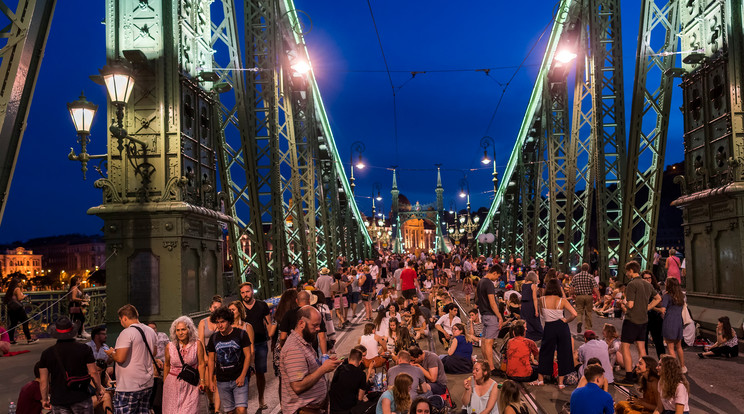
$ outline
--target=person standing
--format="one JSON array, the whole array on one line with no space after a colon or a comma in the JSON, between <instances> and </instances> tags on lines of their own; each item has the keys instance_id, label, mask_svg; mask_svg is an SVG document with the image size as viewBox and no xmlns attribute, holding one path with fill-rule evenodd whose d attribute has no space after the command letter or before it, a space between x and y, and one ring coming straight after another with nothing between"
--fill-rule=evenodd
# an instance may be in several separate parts
<instances>
[{"instance_id":1,"label":"person standing","mask_svg":"<svg viewBox=\"0 0 744 414\"><path fill-rule=\"evenodd\" d=\"M319 272L319 275L315 283L315 287L323 293L325 300L326 306L327 304L330 310L334 309L333 302L333 297L331 293L331 286L334 280L333 279L328 268L322 267Z\"/></svg>"},{"instance_id":2,"label":"person standing","mask_svg":"<svg viewBox=\"0 0 744 414\"><path fill-rule=\"evenodd\" d=\"M666 259L665 266L667 273L667 278L676 278L681 285L681 263L680 259L676 255L676 249L670 249L669 254L670 256Z\"/></svg>"},{"instance_id":3,"label":"person standing","mask_svg":"<svg viewBox=\"0 0 744 414\"><path fill-rule=\"evenodd\" d=\"M30 344L38 341L38 339L33 339L30 332L27 314L21 302L26 298L22 290L22 283L19 277L14 276L11 280L2 301L6 306L10 323L10 328L8 332L10 344L16 344L15 333L18 326L22 324L23 329L27 342Z\"/></svg>"},{"instance_id":4,"label":"person standing","mask_svg":"<svg viewBox=\"0 0 744 414\"><path fill-rule=\"evenodd\" d=\"M105 352L115 363L115 370L117 382L113 405L115 414L150 414L150 399L154 382L154 374L153 357L157 344L157 337L155 331L139 321L139 315L137 310L131 303L121 307L117 312L120 323L124 330L119 334L114 348L109 348Z\"/></svg>"},{"instance_id":5,"label":"person standing","mask_svg":"<svg viewBox=\"0 0 744 414\"><path fill-rule=\"evenodd\" d=\"M660 306L663 319L662 330L663 336L668 346L668 350L670 355L678 359L683 374L687 373L682 346L683 332L684 326L682 312L687 310L684 309L685 301L685 296L679 283L675 278L668 278L666 282L666 292L663 297Z\"/></svg>"},{"instance_id":6,"label":"person standing","mask_svg":"<svg viewBox=\"0 0 744 414\"><path fill-rule=\"evenodd\" d=\"M571 286L575 299L576 309L578 316L577 333L581 333L583 325L589 330L593 328L592 320L592 312L594 304L593 293L596 298L600 298L595 278L589 272L591 266L587 263L583 263L581 267L581 272L577 273L571 280Z\"/></svg>"},{"instance_id":7,"label":"person standing","mask_svg":"<svg viewBox=\"0 0 744 414\"><path fill-rule=\"evenodd\" d=\"M276 326L271 323L270 312L268 305L264 301L255 299L254 294L254 288L251 282L244 282L239 286L239 290L242 304L244 309L245 321L252 325L254 333L254 356L257 391L258 389L259 408L264 410L269 407L265 404L264 395L266 381L265 376L268 366L268 341Z\"/></svg>"},{"instance_id":8,"label":"person standing","mask_svg":"<svg viewBox=\"0 0 744 414\"><path fill-rule=\"evenodd\" d=\"M91 337L92 339L86 344L92 349L94 356L95 360L104 360L107 364L112 362L111 358L104 352L110 347L105 343L107 336L107 330L105 325L101 325L96 327L92 329Z\"/></svg>"},{"instance_id":9,"label":"person standing","mask_svg":"<svg viewBox=\"0 0 744 414\"><path fill-rule=\"evenodd\" d=\"M198 338L197 330L192 320L187 316L181 316L172 323L170 330L170 340L165 349L165 361L163 395L163 414L196 414L199 410L199 393L205 389L206 379L205 356L204 347ZM179 377L187 365L198 372L198 384L193 384Z\"/></svg>"},{"instance_id":10,"label":"person standing","mask_svg":"<svg viewBox=\"0 0 744 414\"><path fill-rule=\"evenodd\" d=\"M520 317L526 322L526 337L534 341L538 341L542 339L543 333L543 327L539 316L538 301L538 277L535 271L529 271L522 286L521 307Z\"/></svg>"},{"instance_id":11,"label":"person standing","mask_svg":"<svg viewBox=\"0 0 744 414\"><path fill-rule=\"evenodd\" d=\"M478 283L476 291L476 304L480 310L481 318L483 323L482 342L481 348L484 360L488 363L490 367L494 367L493 354L493 347L494 341L498 336L500 325L503 321L496 302L494 282L500 278L503 272L502 267L498 263L491 266L485 276ZM495 372L490 373L495 375Z\"/></svg>"},{"instance_id":12,"label":"person standing","mask_svg":"<svg viewBox=\"0 0 744 414\"><path fill-rule=\"evenodd\" d=\"M543 340L539 351L538 380L530 385L543 385L544 377L553 375L554 355L557 350L558 372L558 389L566 388L563 382L565 376L573 370L573 353L571 335L568 323L576 317L576 311L570 303L562 297L560 284L557 279L551 279L546 284L545 294L541 301L542 310L545 320ZM564 317L564 309L571 313L569 318Z\"/></svg>"},{"instance_id":13,"label":"person standing","mask_svg":"<svg viewBox=\"0 0 744 414\"><path fill-rule=\"evenodd\" d=\"M630 350L631 344L635 343L639 353L639 358L646 355L645 346L647 335L648 310L652 309L661 301L661 297L656 292L651 284L640 278L640 265L635 261L630 261L625 266L626 275L631 279L626 288L625 293L626 297L625 302L621 305L625 311L625 318L622 325L621 340L621 350L626 374L624 379L615 382L621 385L635 385L635 376L632 370L633 363Z\"/></svg>"},{"instance_id":14,"label":"person standing","mask_svg":"<svg viewBox=\"0 0 744 414\"><path fill-rule=\"evenodd\" d=\"M104 393L91 348L75 341L78 325L73 323L67 316L60 316L54 324L50 326L49 332L53 338L57 339L56 343L42 352L39 364L39 373L41 400L43 407L57 414L93 414L93 402L88 389L92 378L99 399ZM70 384L69 378L78 378L82 380Z\"/></svg>"},{"instance_id":15,"label":"person standing","mask_svg":"<svg viewBox=\"0 0 744 414\"><path fill-rule=\"evenodd\" d=\"M281 390L281 409L283 413L310 412L328 412L328 388L325 374L333 372L342 362L335 358L329 358L321 364L317 358L317 354L312 345L323 322L320 313L313 306L304 306L297 311L298 320L295 327L288 337L282 349L280 357L280 374L282 379Z\"/></svg>"},{"instance_id":16,"label":"person standing","mask_svg":"<svg viewBox=\"0 0 744 414\"><path fill-rule=\"evenodd\" d=\"M81 279L77 276L73 276L70 280L70 287L68 291L69 298L69 305L68 309L73 322L79 322L78 327L77 337L82 339L84 331L85 316L83 310L84 294L81 287Z\"/></svg>"},{"instance_id":17,"label":"person standing","mask_svg":"<svg viewBox=\"0 0 744 414\"><path fill-rule=\"evenodd\" d=\"M208 371L212 376L210 383L210 387L213 393L218 391L222 411L226 413L245 414L248 403L248 386L250 379L248 371L251 359L251 342L248 335L244 330L233 327L234 315L228 308L223 306L214 311L210 316L210 320L217 325L217 330L211 337L207 346L208 358Z\"/></svg>"},{"instance_id":18,"label":"person standing","mask_svg":"<svg viewBox=\"0 0 744 414\"><path fill-rule=\"evenodd\" d=\"M614 414L614 403L611 395L600 387L603 378L604 370L600 365L589 365L584 372L584 376L588 382L586 386L577 388L572 392L570 400L571 410L572 414Z\"/></svg>"},{"instance_id":19,"label":"person standing","mask_svg":"<svg viewBox=\"0 0 744 414\"><path fill-rule=\"evenodd\" d=\"M358 276L358 280L357 282L360 287L361 295L365 310L366 321L372 321L372 306L371 301L373 297L374 285L374 281L369 274L369 267L365 266L362 269L362 274Z\"/></svg>"},{"instance_id":20,"label":"person standing","mask_svg":"<svg viewBox=\"0 0 744 414\"><path fill-rule=\"evenodd\" d=\"M402 293L403 297L410 300L414 296L416 295L416 283L417 277L416 272L411 266L410 261L405 263L405 268L401 271L400 276Z\"/></svg>"}]
</instances>

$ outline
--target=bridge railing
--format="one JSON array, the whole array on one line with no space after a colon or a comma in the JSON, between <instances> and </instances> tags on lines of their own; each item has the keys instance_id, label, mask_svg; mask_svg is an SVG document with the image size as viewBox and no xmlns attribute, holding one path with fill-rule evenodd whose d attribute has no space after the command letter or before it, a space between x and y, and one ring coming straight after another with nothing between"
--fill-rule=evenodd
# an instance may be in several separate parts
<instances>
[{"instance_id":1,"label":"bridge railing","mask_svg":"<svg viewBox=\"0 0 744 414\"><path fill-rule=\"evenodd\" d=\"M29 326L33 333L38 335L45 333L49 325L55 321L58 315L68 315L68 290L56 290L54 291L39 291L25 292L26 298L22 303L30 321ZM84 288L84 293L90 296L90 304L84 308L86 320L85 326L89 327L103 324L106 311L106 287ZM0 306L0 324L7 329L11 327L6 306ZM21 332L17 331L16 336Z\"/></svg>"}]
</instances>

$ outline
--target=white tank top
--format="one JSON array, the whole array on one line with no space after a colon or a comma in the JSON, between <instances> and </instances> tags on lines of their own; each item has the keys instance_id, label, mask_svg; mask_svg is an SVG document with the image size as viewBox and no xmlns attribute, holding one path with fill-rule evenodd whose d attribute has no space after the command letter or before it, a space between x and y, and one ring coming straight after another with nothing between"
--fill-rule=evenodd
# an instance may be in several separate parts
<instances>
[{"instance_id":1,"label":"white tank top","mask_svg":"<svg viewBox=\"0 0 744 414\"><path fill-rule=\"evenodd\" d=\"M556 321L561 319L565 316L562 308L558 309L551 309L546 307L545 298L546 297L542 297L543 305L543 312L546 323ZM561 304L562 298L559 298L558 306L562 305Z\"/></svg>"},{"instance_id":2,"label":"white tank top","mask_svg":"<svg viewBox=\"0 0 744 414\"><path fill-rule=\"evenodd\" d=\"M367 352L366 359L372 359L378 356L378 344L375 339L374 334L365 335L361 336L360 341L360 345L366 346Z\"/></svg>"}]
</instances>

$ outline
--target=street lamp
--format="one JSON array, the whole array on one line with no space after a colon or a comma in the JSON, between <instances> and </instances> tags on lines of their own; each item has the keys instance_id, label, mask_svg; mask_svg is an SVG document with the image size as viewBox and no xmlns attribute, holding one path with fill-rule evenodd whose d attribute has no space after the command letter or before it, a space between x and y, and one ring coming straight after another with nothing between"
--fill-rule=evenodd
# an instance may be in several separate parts
<instances>
[{"instance_id":1,"label":"street lamp","mask_svg":"<svg viewBox=\"0 0 744 414\"><path fill-rule=\"evenodd\" d=\"M374 198L378 201L382 201L383 198L381 196L381 187L379 183L374 183L373 188L373 197L375 189L377 192L377 196Z\"/></svg>"},{"instance_id":2,"label":"street lamp","mask_svg":"<svg viewBox=\"0 0 744 414\"><path fill-rule=\"evenodd\" d=\"M113 104L117 105L117 108L126 104L128 101L134 86L134 78L130 67L119 60L115 60L110 64L103 67L99 72L106 87L109 98Z\"/></svg>"},{"instance_id":3,"label":"street lamp","mask_svg":"<svg viewBox=\"0 0 744 414\"><path fill-rule=\"evenodd\" d=\"M564 64L568 63L577 58L577 54L573 51L567 49L563 49L563 50L558 51L555 56L555 60Z\"/></svg>"},{"instance_id":4,"label":"street lamp","mask_svg":"<svg viewBox=\"0 0 744 414\"><path fill-rule=\"evenodd\" d=\"M355 166L354 161L354 154L358 152L358 161L356 167L361 170L365 167L365 165L362 159L362 154L366 148L363 142L359 141L356 141L351 144L350 165L351 163L350 185L352 193L353 194L355 186L354 169Z\"/></svg>"},{"instance_id":5,"label":"street lamp","mask_svg":"<svg viewBox=\"0 0 744 414\"><path fill-rule=\"evenodd\" d=\"M484 156L481 162L485 165L492 161L493 163L493 170L492 175L493 189L495 195L497 191L497 182L498 182L496 166L495 147L495 142L493 138L489 136L484 136L480 141L480 146L484 151ZM489 146L492 148L492 153L493 157L491 161L490 158L489 160L487 150Z\"/></svg>"},{"instance_id":6,"label":"street lamp","mask_svg":"<svg viewBox=\"0 0 744 414\"><path fill-rule=\"evenodd\" d=\"M87 168L87 164L91 157L87 152L87 145L90 141L90 134L92 123L98 108L98 106L87 100L82 92L80 97L75 101L66 104L78 136L78 142L80 143L82 152L77 156L72 148L68 158L74 161L80 161L82 165L81 170L82 170L84 179L86 179Z\"/></svg>"}]
</instances>

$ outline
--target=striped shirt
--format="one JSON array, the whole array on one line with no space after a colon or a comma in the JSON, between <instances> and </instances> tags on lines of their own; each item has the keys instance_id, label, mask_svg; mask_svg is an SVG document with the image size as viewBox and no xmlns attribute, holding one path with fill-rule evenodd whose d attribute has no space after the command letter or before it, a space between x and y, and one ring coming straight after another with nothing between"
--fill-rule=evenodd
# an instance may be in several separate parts
<instances>
[{"instance_id":1,"label":"striped shirt","mask_svg":"<svg viewBox=\"0 0 744 414\"><path fill-rule=\"evenodd\" d=\"M320 365L315 351L310 344L305 341L300 334L293 330L288 337L281 351L280 360L281 391L282 395L281 404L282 412L290 414L301 408L311 404L318 405L326 401L328 387L325 376L321 376L319 380L307 390L298 396L291 387L291 382L301 381L308 375L318 369Z\"/></svg>"}]
</instances>

